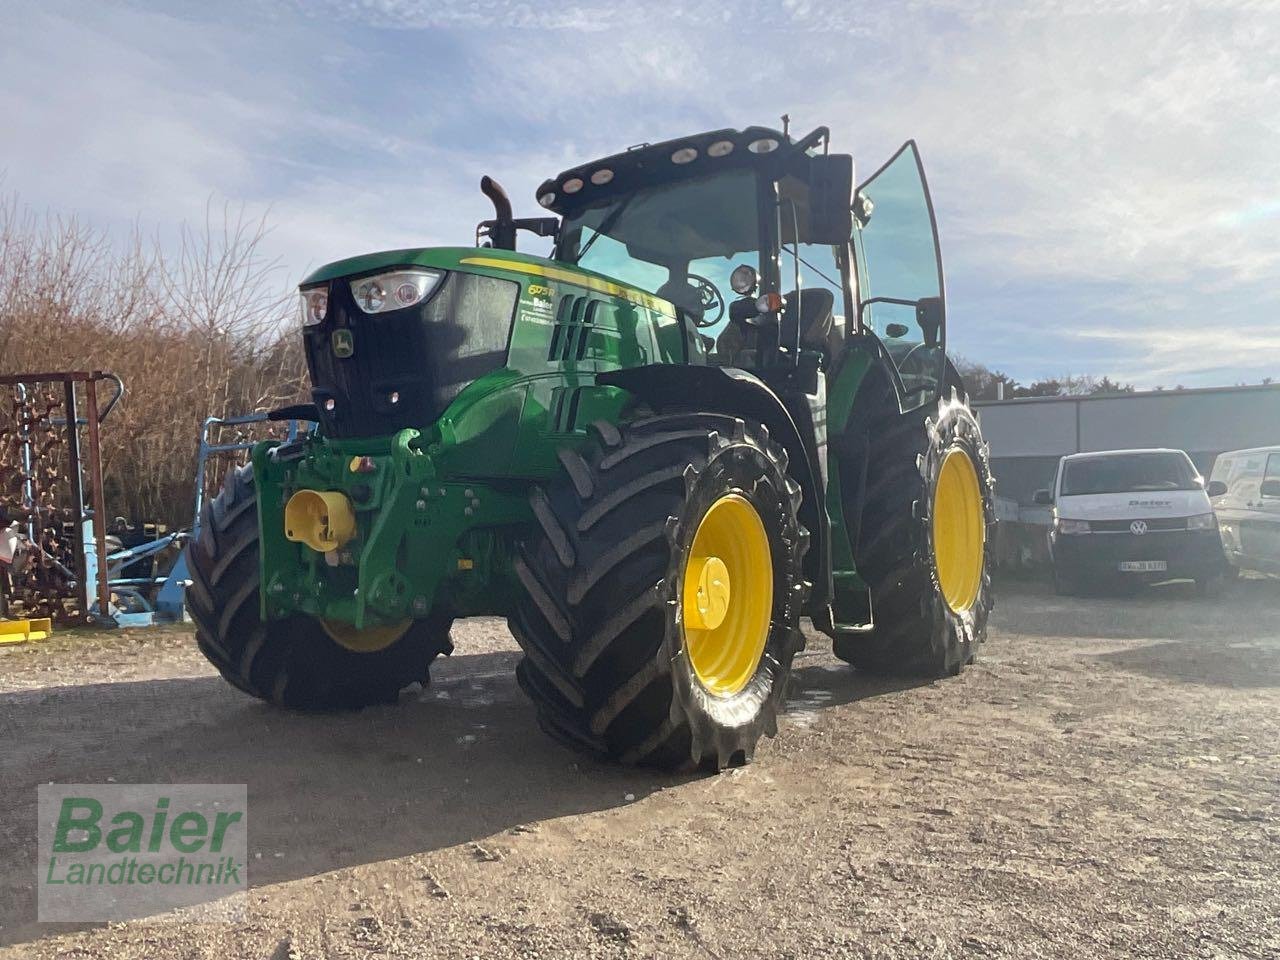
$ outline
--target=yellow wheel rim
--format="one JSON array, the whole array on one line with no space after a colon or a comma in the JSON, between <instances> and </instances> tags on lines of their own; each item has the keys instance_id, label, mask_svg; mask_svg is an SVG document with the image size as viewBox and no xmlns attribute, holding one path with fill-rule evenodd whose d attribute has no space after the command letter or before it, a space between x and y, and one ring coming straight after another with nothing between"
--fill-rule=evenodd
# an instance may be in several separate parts
<instances>
[{"instance_id":1,"label":"yellow wheel rim","mask_svg":"<svg viewBox=\"0 0 1280 960\"><path fill-rule=\"evenodd\" d=\"M732 493L717 500L701 519L682 571L682 603L684 639L690 662L701 685L714 696L729 697L741 691L755 674L766 645L773 604L773 572L770 546L763 522L753 505L741 496Z\"/></svg>"},{"instance_id":2,"label":"yellow wheel rim","mask_svg":"<svg viewBox=\"0 0 1280 960\"><path fill-rule=\"evenodd\" d=\"M983 502L977 473L972 460L966 452L957 448L948 452L944 459L934 494L932 517L932 530L936 568L944 600L954 612L963 612L971 608L976 601L981 582L985 533Z\"/></svg>"},{"instance_id":3,"label":"yellow wheel rim","mask_svg":"<svg viewBox=\"0 0 1280 960\"><path fill-rule=\"evenodd\" d=\"M358 629L348 622L321 618L320 623L328 636L345 649L358 653L374 653L388 648L402 637L413 623L408 619L392 624L382 625Z\"/></svg>"}]
</instances>

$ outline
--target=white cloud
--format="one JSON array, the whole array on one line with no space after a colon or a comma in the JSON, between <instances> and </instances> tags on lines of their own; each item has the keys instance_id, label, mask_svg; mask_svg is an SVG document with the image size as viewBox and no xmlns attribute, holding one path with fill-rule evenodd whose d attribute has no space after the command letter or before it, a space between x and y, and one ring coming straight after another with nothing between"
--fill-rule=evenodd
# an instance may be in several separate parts
<instances>
[{"instance_id":1,"label":"white cloud","mask_svg":"<svg viewBox=\"0 0 1280 960\"><path fill-rule=\"evenodd\" d=\"M1240 330L1275 316L1280 282L1280 76L1274 67L1280 24L1275 4L1248 0L1085 0L1037 5L989 0L855 4L814 0L618 4L597 0L539 3L498 0L386 0L283 3L243 0L178 16L135 5L63 2L37 8L0 1L0 10L24 42L0 51L0 114L5 121L7 181L29 203L117 224L199 220L210 195L273 211L271 245L295 273L327 259L377 247L466 241L487 207L475 187L481 173L498 175L522 209L543 177L593 156L696 129L772 122L786 110L800 127L828 122L865 174L908 136L920 140L944 231L955 333L964 352L1027 378L1073 369L1139 379L1223 377L1222 369L1253 372L1277 351L1264 332L1231 343L1207 333L1206 319L1223 314Z\"/></svg>"}]
</instances>

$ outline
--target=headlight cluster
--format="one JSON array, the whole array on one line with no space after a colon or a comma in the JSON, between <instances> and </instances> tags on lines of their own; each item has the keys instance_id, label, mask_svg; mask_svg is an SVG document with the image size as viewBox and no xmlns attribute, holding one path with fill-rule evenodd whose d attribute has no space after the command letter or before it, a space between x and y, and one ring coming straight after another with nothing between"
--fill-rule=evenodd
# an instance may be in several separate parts
<instances>
[{"instance_id":1,"label":"headlight cluster","mask_svg":"<svg viewBox=\"0 0 1280 960\"><path fill-rule=\"evenodd\" d=\"M1191 516L1187 518L1187 529L1191 531L1202 530L1210 530L1215 528L1216 524L1216 519L1214 514L1211 512L1203 514Z\"/></svg>"},{"instance_id":2,"label":"headlight cluster","mask_svg":"<svg viewBox=\"0 0 1280 960\"><path fill-rule=\"evenodd\" d=\"M1061 518L1057 518L1055 522L1055 527L1060 534L1074 535L1077 534L1086 534L1090 532L1090 526L1089 521L1084 520Z\"/></svg>"},{"instance_id":3,"label":"headlight cluster","mask_svg":"<svg viewBox=\"0 0 1280 960\"><path fill-rule=\"evenodd\" d=\"M303 326L313 326L323 321L327 313L327 307L328 297L327 288L315 288L301 291L301 316Z\"/></svg>"},{"instance_id":4,"label":"headlight cluster","mask_svg":"<svg viewBox=\"0 0 1280 960\"><path fill-rule=\"evenodd\" d=\"M353 297L362 311L368 314L374 314L407 308L424 300L434 289L442 276L441 272L424 268L400 270L362 278L350 282Z\"/></svg>"},{"instance_id":5,"label":"headlight cluster","mask_svg":"<svg viewBox=\"0 0 1280 960\"><path fill-rule=\"evenodd\" d=\"M439 283L443 275L441 271L424 268L406 268L349 281L349 285L354 299L361 310L368 315L411 307L427 298ZM302 326L313 326L322 322L327 314L329 294L327 285L300 290Z\"/></svg>"}]
</instances>

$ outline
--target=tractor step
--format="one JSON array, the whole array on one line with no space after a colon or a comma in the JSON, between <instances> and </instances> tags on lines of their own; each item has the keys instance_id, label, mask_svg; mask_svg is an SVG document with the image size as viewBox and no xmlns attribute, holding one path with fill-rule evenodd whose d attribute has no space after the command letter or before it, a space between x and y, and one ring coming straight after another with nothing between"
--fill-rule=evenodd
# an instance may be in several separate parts
<instances>
[{"instance_id":1,"label":"tractor step","mask_svg":"<svg viewBox=\"0 0 1280 960\"><path fill-rule=\"evenodd\" d=\"M831 635L836 638L852 638L861 637L874 632L874 624L841 624L837 623L832 625L832 631Z\"/></svg>"},{"instance_id":2,"label":"tractor step","mask_svg":"<svg viewBox=\"0 0 1280 960\"><path fill-rule=\"evenodd\" d=\"M0 621L0 645L22 643L32 641L44 640L50 637L52 633L52 624L50 618L37 618L33 619Z\"/></svg>"},{"instance_id":3,"label":"tractor step","mask_svg":"<svg viewBox=\"0 0 1280 960\"><path fill-rule=\"evenodd\" d=\"M858 638L873 632L875 623L840 623L835 621L831 607L827 606L813 615L812 621L815 628L833 638Z\"/></svg>"}]
</instances>

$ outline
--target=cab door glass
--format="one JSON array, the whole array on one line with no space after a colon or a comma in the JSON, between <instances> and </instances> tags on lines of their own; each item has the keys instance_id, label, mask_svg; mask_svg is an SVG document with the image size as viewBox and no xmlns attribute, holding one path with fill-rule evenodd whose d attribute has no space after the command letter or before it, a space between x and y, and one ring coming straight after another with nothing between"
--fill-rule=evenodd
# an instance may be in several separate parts
<instances>
[{"instance_id":1,"label":"cab door glass","mask_svg":"<svg viewBox=\"0 0 1280 960\"><path fill-rule=\"evenodd\" d=\"M855 238L862 322L880 338L893 360L903 383L903 410L914 408L937 398L945 367L945 311L942 270L933 211L920 158L914 142L907 142L889 162L857 189Z\"/></svg>"}]
</instances>

